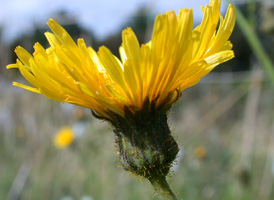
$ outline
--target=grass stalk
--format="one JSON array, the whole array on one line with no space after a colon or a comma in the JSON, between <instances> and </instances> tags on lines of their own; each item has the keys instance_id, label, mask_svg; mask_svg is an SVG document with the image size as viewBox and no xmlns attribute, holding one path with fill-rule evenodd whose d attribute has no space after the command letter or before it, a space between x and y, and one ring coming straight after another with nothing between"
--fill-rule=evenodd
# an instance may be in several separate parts
<instances>
[{"instance_id":1,"label":"grass stalk","mask_svg":"<svg viewBox=\"0 0 274 200\"><path fill-rule=\"evenodd\" d=\"M263 67L270 79L272 83L273 85L274 83L274 66L271 60L267 54L267 53L261 43L258 36L255 31L253 27L244 16L240 10L240 9L236 7L236 11L237 21L236 21L250 46L254 53L256 57L259 61Z\"/></svg>"}]
</instances>

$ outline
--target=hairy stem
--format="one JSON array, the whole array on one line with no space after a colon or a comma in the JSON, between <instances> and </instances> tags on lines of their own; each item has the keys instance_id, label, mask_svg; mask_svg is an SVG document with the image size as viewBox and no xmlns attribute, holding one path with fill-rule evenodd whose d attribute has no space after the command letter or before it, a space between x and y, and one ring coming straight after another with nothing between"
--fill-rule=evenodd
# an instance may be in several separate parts
<instances>
[{"instance_id":1,"label":"hairy stem","mask_svg":"<svg viewBox=\"0 0 274 200\"><path fill-rule=\"evenodd\" d=\"M176 196L174 194L170 188L166 180L165 176L161 175L157 176L153 176L149 178L149 180L153 186L158 195L162 197L163 200L177 200Z\"/></svg>"}]
</instances>

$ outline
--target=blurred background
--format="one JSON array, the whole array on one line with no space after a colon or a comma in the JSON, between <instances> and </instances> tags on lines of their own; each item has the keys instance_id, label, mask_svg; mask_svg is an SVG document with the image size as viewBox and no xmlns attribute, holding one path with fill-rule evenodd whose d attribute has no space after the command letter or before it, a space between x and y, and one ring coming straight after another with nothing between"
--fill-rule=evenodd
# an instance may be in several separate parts
<instances>
[{"instance_id":1,"label":"blurred background","mask_svg":"<svg viewBox=\"0 0 274 200\"><path fill-rule=\"evenodd\" d=\"M5 66L16 61L14 49L18 44L33 53L33 44L38 41L45 47L49 46L43 34L49 30L45 22L50 18L54 18L68 31L75 40L80 37L85 39L87 44L97 50L99 46L106 45L114 54L118 55L118 48L121 43L121 31L127 27L132 27L141 44L150 40L154 19L157 14L171 10L177 11L181 8L194 8L195 24L200 23L202 16L199 6L208 4L209 0L197 0L193 1L181 0L158 1L154 0L111 1L107 0L96 1L80 0L76 1L54 0L1 0L0 13L0 199L17 200L46 200L50 199L65 200L146 200L155 199L150 182L139 180L117 167L118 161L112 130L107 124L94 118L89 110L53 101L34 93L12 86L13 81L26 83L18 70L6 70ZM274 82L273 78L274 42L274 1L270 0L252 1L236 0L232 3L238 6L237 24L231 38L236 57L232 60L219 66L211 73L202 79L200 83L184 91L182 98L173 108L170 113L170 123L171 129L181 148L177 161L170 175L171 187L179 199L194 200L200 199L207 200L274 200ZM57 148L54 143L54 137L62 127L69 127L75 136L73 143L65 148ZM224 16L227 6L225 2L221 9Z\"/></svg>"}]
</instances>

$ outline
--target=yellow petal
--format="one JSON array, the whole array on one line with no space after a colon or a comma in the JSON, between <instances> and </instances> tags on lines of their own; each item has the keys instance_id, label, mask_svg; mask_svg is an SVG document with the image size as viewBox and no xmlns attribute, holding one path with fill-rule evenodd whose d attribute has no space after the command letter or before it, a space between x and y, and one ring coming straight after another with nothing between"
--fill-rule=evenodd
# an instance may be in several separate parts
<instances>
[{"instance_id":1,"label":"yellow petal","mask_svg":"<svg viewBox=\"0 0 274 200\"><path fill-rule=\"evenodd\" d=\"M19 87L20 87L24 89L28 90L32 92L39 93L40 95L41 92L36 88L31 87L17 82L13 82L13 85Z\"/></svg>"},{"instance_id":2,"label":"yellow petal","mask_svg":"<svg viewBox=\"0 0 274 200\"><path fill-rule=\"evenodd\" d=\"M51 19L50 19L47 24L48 24L54 34L58 40L60 42L64 45L65 45L74 50L74 53L76 53L77 46L71 37L63 27L58 24L55 20Z\"/></svg>"},{"instance_id":3,"label":"yellow petal","mask_svg":"<svg viewBox=\"0 0 274 200\"><path fill-rule=\"evenodd\" d=\"M6 69L17 68L18 68L17 64L10 64L6 66Z\"/></svg>"}]
</instances>

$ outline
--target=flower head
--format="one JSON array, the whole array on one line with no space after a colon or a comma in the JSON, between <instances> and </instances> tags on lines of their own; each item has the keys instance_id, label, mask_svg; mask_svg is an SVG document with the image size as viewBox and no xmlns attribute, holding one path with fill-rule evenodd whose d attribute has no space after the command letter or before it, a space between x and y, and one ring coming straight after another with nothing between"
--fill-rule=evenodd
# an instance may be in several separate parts
<instances>
[{"instance_id":1,"label":"flower head","mask_svg":"<svg viewBox=\"0 0 274 200\"><path fill-rule=\"evenodd\" d=\"M73 129L69 127L63 127L63 128L59 130L56 134L54 138L54 143L57 148L65 148L71 144L74 140L75 136Z\"/></svg>"},{"instance_id":2,"label":"flower head","mask_svg":"<svg viewBox=\"0 0 274 200\"><path fill-rule=\"evenodd\" d=\"M193 18L192 9L181 9L177 16L173 11L157 16L154 25L151 41L145 44L140 45L132 29L127 27L122 33L122 44L120 48L120 59L114 56L109 49L103 46L96 53L91 47L87 47L83 39L78 39L77 45L67 32L54 20L50 19L48 24L53 33L44 33L50 44L50 48L44 49L38 42L34 46L35 51L32 56L23 48L19 46L15 51L18 57L16 64L7 65L7 68L18 68L22 74L34 87L27 86L16 82L13 84L36 93L40 93L51 99L74 104L89 108L101 117L113 120L112 112L124 118L125 114L124 107L128 108L133 112L142 109L146 99L159 110L163 109L168 110L173 103L180 97L183 90L199 82L199 80L219 64L235 57L229 39L235 24L235 17L234 8L230 5L224 19L220 14L220 0L211 0L209 5L202 9L204 17L200 25L193 29Z\"/></svg>"},{"instance_id":3,"label":"flower head","mask_svg":"<svg viewBox=\"0 0 274 200\"><path fill-rule=\"evenodd\" d=\"M207 152L206 148L202 146L199 146L195 148L194 153L196 157L202 159L202 158L206 157L207 153Z\"/></svg>"}]
</instances>

